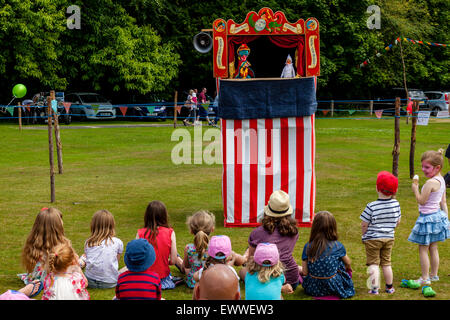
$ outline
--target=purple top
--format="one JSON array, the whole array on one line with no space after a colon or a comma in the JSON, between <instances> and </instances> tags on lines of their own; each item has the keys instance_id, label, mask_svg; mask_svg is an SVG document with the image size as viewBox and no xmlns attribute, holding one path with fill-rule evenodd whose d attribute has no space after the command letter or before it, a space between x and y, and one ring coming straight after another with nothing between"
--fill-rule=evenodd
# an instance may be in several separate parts
<instances>
[{"instance_id":1,"label":"purple top","mask_svg":"<svg viewBox=\"0 0 450 320\"><path fill-rule=\"evenodd\" d=\"M296 243L300 234L290 237L281 235L276 228L272 234L265 230L263 226L259 226L251 232L249 237L248 242L250 246L256 248L257 245L262 242L266 242L276 244L279 252L280 257L280 261L284 264L285 270L286 283L292 284L296 284L299 280L299 275L298 266L292 254Z\"/></svg>"}]
</instances>

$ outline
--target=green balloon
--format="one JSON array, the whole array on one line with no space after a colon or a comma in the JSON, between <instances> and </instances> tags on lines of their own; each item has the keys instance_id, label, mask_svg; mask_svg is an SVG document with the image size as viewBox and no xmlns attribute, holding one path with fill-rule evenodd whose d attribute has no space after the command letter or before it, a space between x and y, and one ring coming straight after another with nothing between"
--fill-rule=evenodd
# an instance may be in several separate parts
<instances>
[{"instance_id":1,"label":"green balloon","mask_svg":"<svg viewBox=\"0 0 450 320\"><path fill-rule=\"evenodd\" d=\"M21 98L25 96L27 92L27 91L26 87L22 84L16 84L13 88L12 92L15 97L17 98Z\"/></svg>"}]
</instances>

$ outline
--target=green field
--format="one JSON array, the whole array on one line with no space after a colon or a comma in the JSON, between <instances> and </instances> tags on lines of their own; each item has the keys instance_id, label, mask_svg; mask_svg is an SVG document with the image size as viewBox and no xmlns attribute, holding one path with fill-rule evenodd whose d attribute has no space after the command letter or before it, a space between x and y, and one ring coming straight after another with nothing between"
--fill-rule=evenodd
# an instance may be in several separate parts
<instances>
[{"instance_id":1,"label":"green field","mask_svg":"<svg viewBox=\"0 0 450 320\"><path fill-rule=\"evenodd\" d=\"M193 240L185 223L187 216L200 209L207 209L215 213L217 222L215 234L225 234L230 236L234 250L240 253L245 251L251 228L224 228L221 198L221 165L174 165L171 161L171 150L179 142L171 141L172 127L140 127L68 129L62 124L62 137L64 174L56 174L56 203L50 203L48 134L45 125L36 130L26 126L20 132L16 124L4 123L0 125L1 144L0 179L1 198L0 203L0 292L19 288L23 285L15 275L24 271L20 261L21 250L36 215L42 207L55 206L63 212L66 235L78 253L82 253L84 242L89 235L90 220L95 211L106 208L115 215L117 236L125 243L135 238L137 229L143 226L143 215L149 200L161 200L168 206L170 223L176 232L178 253L182 254L184 246ZM392 257L396 293L392 295L369 296L366 287L365 251L361 241L359 216L367 203L376 199L375 182L377 173L382 170L391 171L394 136L394 118L365 120L347 119L318 119L316 121L316 172L317 184L316 211L327 210L333 213L337 219L339 236L351 259L356 293L352 299L387 299L402 300L425 299L419 290L400 288L401 279L415 279L421 276L417 245L408 242L407 238L418 216L417 205L410 187L409 170L409 152L411 125L401 118L401 134L398 199L402 210L402 221L396 232L396 240ZM418 126L415 159L415 170L423 183L426 179L420 169L420 154L426 150L446 147L450 141L450 122L431 120L428 126ZM434 299L450 300L450 259L449 240L439 246L440 260L439 281L432 285L437 294ZM162 292L165 299L191 299L192 291L184 286ZM309 235L309 228L302 228L295 250L295 259L301 264L301 251ZM89 290L92 299L110 300L114 295L114 290ZM285 299L310 299L300 286L293 295L284 295ZM180 275L176 267L171 267L174 275ZM446 162L443 172L450 170ZM73 122L70 127L79 125ZM122 257L120 267L124 266Z\"/></svg>"}]
</instances>

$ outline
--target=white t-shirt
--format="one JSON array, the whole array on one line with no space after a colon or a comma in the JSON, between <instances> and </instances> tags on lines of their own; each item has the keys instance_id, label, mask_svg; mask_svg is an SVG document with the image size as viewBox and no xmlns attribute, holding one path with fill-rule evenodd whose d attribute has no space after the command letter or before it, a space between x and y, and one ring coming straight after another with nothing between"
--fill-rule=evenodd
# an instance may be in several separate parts
<instances>
[{"instance_id":1,"label":"white t-shirt","mask_svg":"<svg viewBox=\"0 0 450 320\"><path fill-rule=\"evenodd\" d=\"M113 236L112 241L109 240L106 245L104 240L101 245L91 247L85 246L86 261L85 276L91 279L108 283L116 283L119 276L117 255L123 253L123 242L119 239Z\"/></svg>"}]
</instances>

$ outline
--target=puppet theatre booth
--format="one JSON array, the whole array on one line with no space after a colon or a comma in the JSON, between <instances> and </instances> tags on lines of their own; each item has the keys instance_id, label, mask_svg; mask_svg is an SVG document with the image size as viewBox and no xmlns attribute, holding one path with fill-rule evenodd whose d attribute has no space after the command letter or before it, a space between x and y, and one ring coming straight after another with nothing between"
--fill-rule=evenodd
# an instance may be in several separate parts
<instances>
[{"instance_id":1,"label":"puppet theatre booth","mask_svg":"<svg viewBox=\"0 0 450 320\"><path fill-rule=\"evenodd\" d=\"M213 24L213 57L214 71L219 99L218 111L221 118L221 146L223 166L222 183L222 196L224 211L224 223L226 227L253 227L259 225L272 192L280 189L289 194L293 210L292 217L296 219L298 227L310 227L313 219L315 202L315 150L314 115L317 108L316 95L316 77L320 74L319 63L319 24L315 18L301 19L293 23L288 22L284 14L279 11L274 13L270 8L263 8L258 13L249 11L243 23L236 23L232 20L216 19Z\"/></svg>"}]
</instances>

